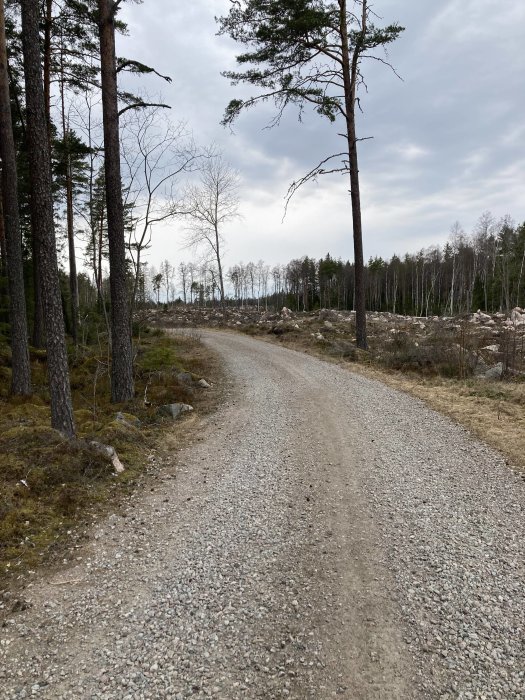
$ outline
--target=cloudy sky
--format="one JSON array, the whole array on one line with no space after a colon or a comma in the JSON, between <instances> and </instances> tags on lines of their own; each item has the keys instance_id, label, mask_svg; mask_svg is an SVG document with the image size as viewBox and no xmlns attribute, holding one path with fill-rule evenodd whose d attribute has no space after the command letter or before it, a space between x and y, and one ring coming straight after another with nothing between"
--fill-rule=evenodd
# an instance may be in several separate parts
<instances>
[{"instance_id":1,"label":"cloudy sky","mask_svg":"<svg viewBox=\"0 0 525 700\"><path fill-rule=\"evenodd\" d=\"M509 214L518 222L525 220L525 58L522 44L525 21L524 0L375 0L374 9L388 23L395 20L407 29L389 50L389 58L402 79L374 61L364 67L369 93L360 95L364 114L360 117L359 136L374 138L359 145L365 256L401 254L444 242L456 220L470 233L480 215L489 209L497 218ZM233 88L220 72L235 67L235 55L241 51L227 37L217 37L214 17L228 13L229 0L193 0L184 4L166 0L145 0L141 5L126 3L121 16L129 25L129 38L119 38L118 53L142 61L173 78L171 86L153 77L142 78L142 86L151 94L159 93L172 107L170 118L187 122L199 144L217 143L241 176L241 219L229 225L224 233L227 240L226 265L260 259L275 265L303 255L318 257L328 253L352 260L350 205L346 177L328 176L306 186L294 199L283 223L284 196L290 183L309 170L325 155L341 150L337 129L318 116L307 114L300 124L291 110L278 128L264 129L274 113L270 105L247 112L236 122L233 132L219 125L226 104L246 88ZM154 266L167 257L175 264L191 257L182 247L182 225L174 223L155 229L149 259Z\"/></svg>"}]
</instances>

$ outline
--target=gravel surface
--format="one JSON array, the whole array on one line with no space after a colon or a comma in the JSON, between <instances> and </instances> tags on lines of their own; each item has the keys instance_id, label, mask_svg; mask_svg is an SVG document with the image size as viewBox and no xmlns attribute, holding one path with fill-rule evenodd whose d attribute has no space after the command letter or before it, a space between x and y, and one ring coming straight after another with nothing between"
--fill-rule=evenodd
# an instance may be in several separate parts
<instances>
[{"instance_id":1,"label":"gravel surface","mask_svg":"<svg viewBox=\"0 0 525 700\"><path fill-rule=\"evenodd\" d=\"M525 698L524 482L496 454L470 437L467 432L408 396L319 360L245 337L210 332L204 340L223 356L231 379L226 404L202 426L199 440L161 469L151 491L136 494L124 511L99 522L75 566L45 577L23 593L31 607L10 616L0 634L0 697L132 699L183 698L253 698L440 699L516 700Z\"/></svg>"}]
</instances>

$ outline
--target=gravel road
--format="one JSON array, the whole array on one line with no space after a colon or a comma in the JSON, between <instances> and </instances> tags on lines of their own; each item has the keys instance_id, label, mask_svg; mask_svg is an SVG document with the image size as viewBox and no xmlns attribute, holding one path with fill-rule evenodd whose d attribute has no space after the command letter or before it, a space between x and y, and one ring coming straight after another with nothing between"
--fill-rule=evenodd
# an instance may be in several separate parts
<instances>
[{"instance_id":1,"label":"gravel road","mask_svg":"<svg viewBox=\"0 0 525 700\"><path fill-rule=\"evenodd\" d=\"M159 475L152 490L137 494L123 511L99 523L74 567L49 575L24 593L32 607L12 615L0 633L0 697L70 699L255 698L420 700L424 698L507 700L525 699L524 483L497 454L418 401L378 383L299 353L233 334L207 333L203 339L223 357L229 378L226 403L202 425L198 442L179 452Z\"/></svg>"}]
</instances>

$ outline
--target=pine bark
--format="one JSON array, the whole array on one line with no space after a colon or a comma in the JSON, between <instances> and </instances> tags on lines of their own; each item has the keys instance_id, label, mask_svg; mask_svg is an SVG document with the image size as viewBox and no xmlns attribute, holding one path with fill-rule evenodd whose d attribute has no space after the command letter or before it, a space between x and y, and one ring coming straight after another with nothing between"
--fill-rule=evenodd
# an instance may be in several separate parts
<instances>
[{"instance_id":1,"label":"pine bark","mask_svg":"<svg viewBox=\"0 0 525 700\"><path fill-rule=\"evenodd\" d=\"M49 148L51 148L51 140L52 136L51 125L51 62L52 0L45 0L44 34L43 57L44 101L45 107L47 131ZM33 329L32 340L34 347L41 348L45 346L44 314L43 303L39 281L40 277L39 264L40 257L39 248L39 243L33 234L32 244L33 252L33 298L34 306Z\"/></svg>"},{"instance_id":2,"label":"pine bark","mask_svg":"<svg viewBox=\"0 0 525 700\"><path fill-rule=\"evenodd\" d=\"M357 73L360 49L359 45L355 46L351 62L349 52L346 0L339 0L340 10L340 27L342 51L347 135L349 154L350 184L353 231L355 278L356 343L358 348L367 349L366 311L365 288L365 274L363 248L363 242L359 174L355 117L355 107L357 80ZM363 0L362 16L361 37L365 35L366 29L367 7L366 0Z\"/></svg>"},{"instance_id":3,"label":"pine bark","mask_svg":"<svg viewBox=\"0 0 525 700\"><path fill-rule=\"evenodd\" d=\"M60 291L54 226L50 154L41 66L41 59L39 35L39 0L21 0L24 65L31 192L31 215L34 237L38 244L39 285L42 294L47 350L47 365L51 405L51 426L69 437L74 437L75 431L70 387L63 314Z\"/></svg>"},{"instance_id":4,"label":"pine bark","mask_svg":"<svg viewBox=\"0 0 525 700\"><path fill-rule=\"evenodd\" d=\"M110 273L112 358L111 377L112 402L123 402L132 399L134 394L132 344L127 283L123 207L120 165L119 124L114 23L117 4L111 0L98 0L100 50L105 162L105 177Z\"/></svg>"},{"instance_id":5,"label":"pine bark","mask_svg":"<svg viewBox=\"0 0 525 700\"><path fill-rule=\"evenodd\" d=\"M5 235L5 231L3 215L2 204L2 199L0 196L0 276L5 277L7 274L7 257Z\"/></svg>"},{"instance_id":6,"label":"pine bark","mask_svg":"<svg viewBox=\"0 0 525 700\"><path fill-rule=\"evenodd\" d=\"M52 0L45 0L44 32L43 53L43 68L44 90L44 98L48 135L49 144L51 144L52 137L51 128L51 67L52 53L51 38L53 21L52 14Z\"/></svg>"},{"instance_id":7,"label":"pine bark","mask_svg":"<svg viewBox=\"0 0 525 700\"><path fill-rule=\"evenodd\" d=\"M18 200L16 157L11 114L5 31L4 0L0 0L0 149L2 185L2 208L5 243L5 259L7 263L10 329L12 360L11 394L29 395L31 391L31 380L26 309L23 272L22 246L21 241Z\"/></svg>"},{"instance_id":8,"label":"pine bark","mask_svg":"<svg viewBox=\"0 0 525 700\"><path fill-rule=\"evenodd\" d=\"M68 251L69 259L69 281L71 301L71 333L75 344L78 344L78 338L79 320L80 316L79 311L79 301L78 280L76 262L76 257L74 235L73 202L73 191L71 165L68 161L66 179L66 198L67 220ZM68 159L70 162L70 155Z\"/></svg>"}]
</instances>

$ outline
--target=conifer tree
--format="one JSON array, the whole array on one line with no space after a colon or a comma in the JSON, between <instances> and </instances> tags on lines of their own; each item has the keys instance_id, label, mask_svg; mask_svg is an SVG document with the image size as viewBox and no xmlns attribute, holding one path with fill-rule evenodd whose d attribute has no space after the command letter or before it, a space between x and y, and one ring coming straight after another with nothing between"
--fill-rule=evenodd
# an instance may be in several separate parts
<instances>
[{"instance_id":1,"label":"conifer tree","mask_svg":"<svg viewBox=\"0 0 525 700\"><path fill-rule=\"evenodd\" d=\"M0 144L2 200L0 215L3 219L4 240L9 292L9 306L12 365L11 393L21 395L31 394L31 383L23 270L21 236L20 228L15 145L12 127L6 45L4 10L4 0L0 0Z\"/></svg>"},{"instance_id":2,"label":"conifer tree","mask_svg":"<svg viewBox=\"0 0 525 700\"><path fill-rule=\"evenodd\" d=\"M298 105L300 113L311 104L317 113L332 122L342 121L345 146L342 152L329 155L307 174L290 186L289 197L302 185L320 175L331 173L345 173L349 174L353 230L355 274L356 338L358 347L367 349L363 244L356 127L357 88L362 81L361 62L376 49L387 45L396 39L404 29L395 23L382 29L375 26L368 0L336 0L246 0L233 3L228 16L219 19L220 31L246 47L247 51L237 56L237 62L244 70L224 72L233 84L248 83L261 89L260 93L248 99L230 101L222 123L231 124L242 111L262 102L272 100L278 109L274 124L278 123L286 107L291 104Z\"/></svg>"},{"instance_id":3,"label":"conifer tree","mask_svg":"<svg viewBox=\"0 0 525 700\"><path fill-rule=\"evenodd\" d=\"M31 218L34 235L38 244L39 282L42 292L46 339L48 376L51 401L52 426L69 437L74 437L75 432L65 339L65 331L59 282L53 211L51 167L43 84L39 33L40 11L38 0L21 0L23 49L27 120L27 131L30 161L31 203Z\"/></svg>"}]
</instances>

